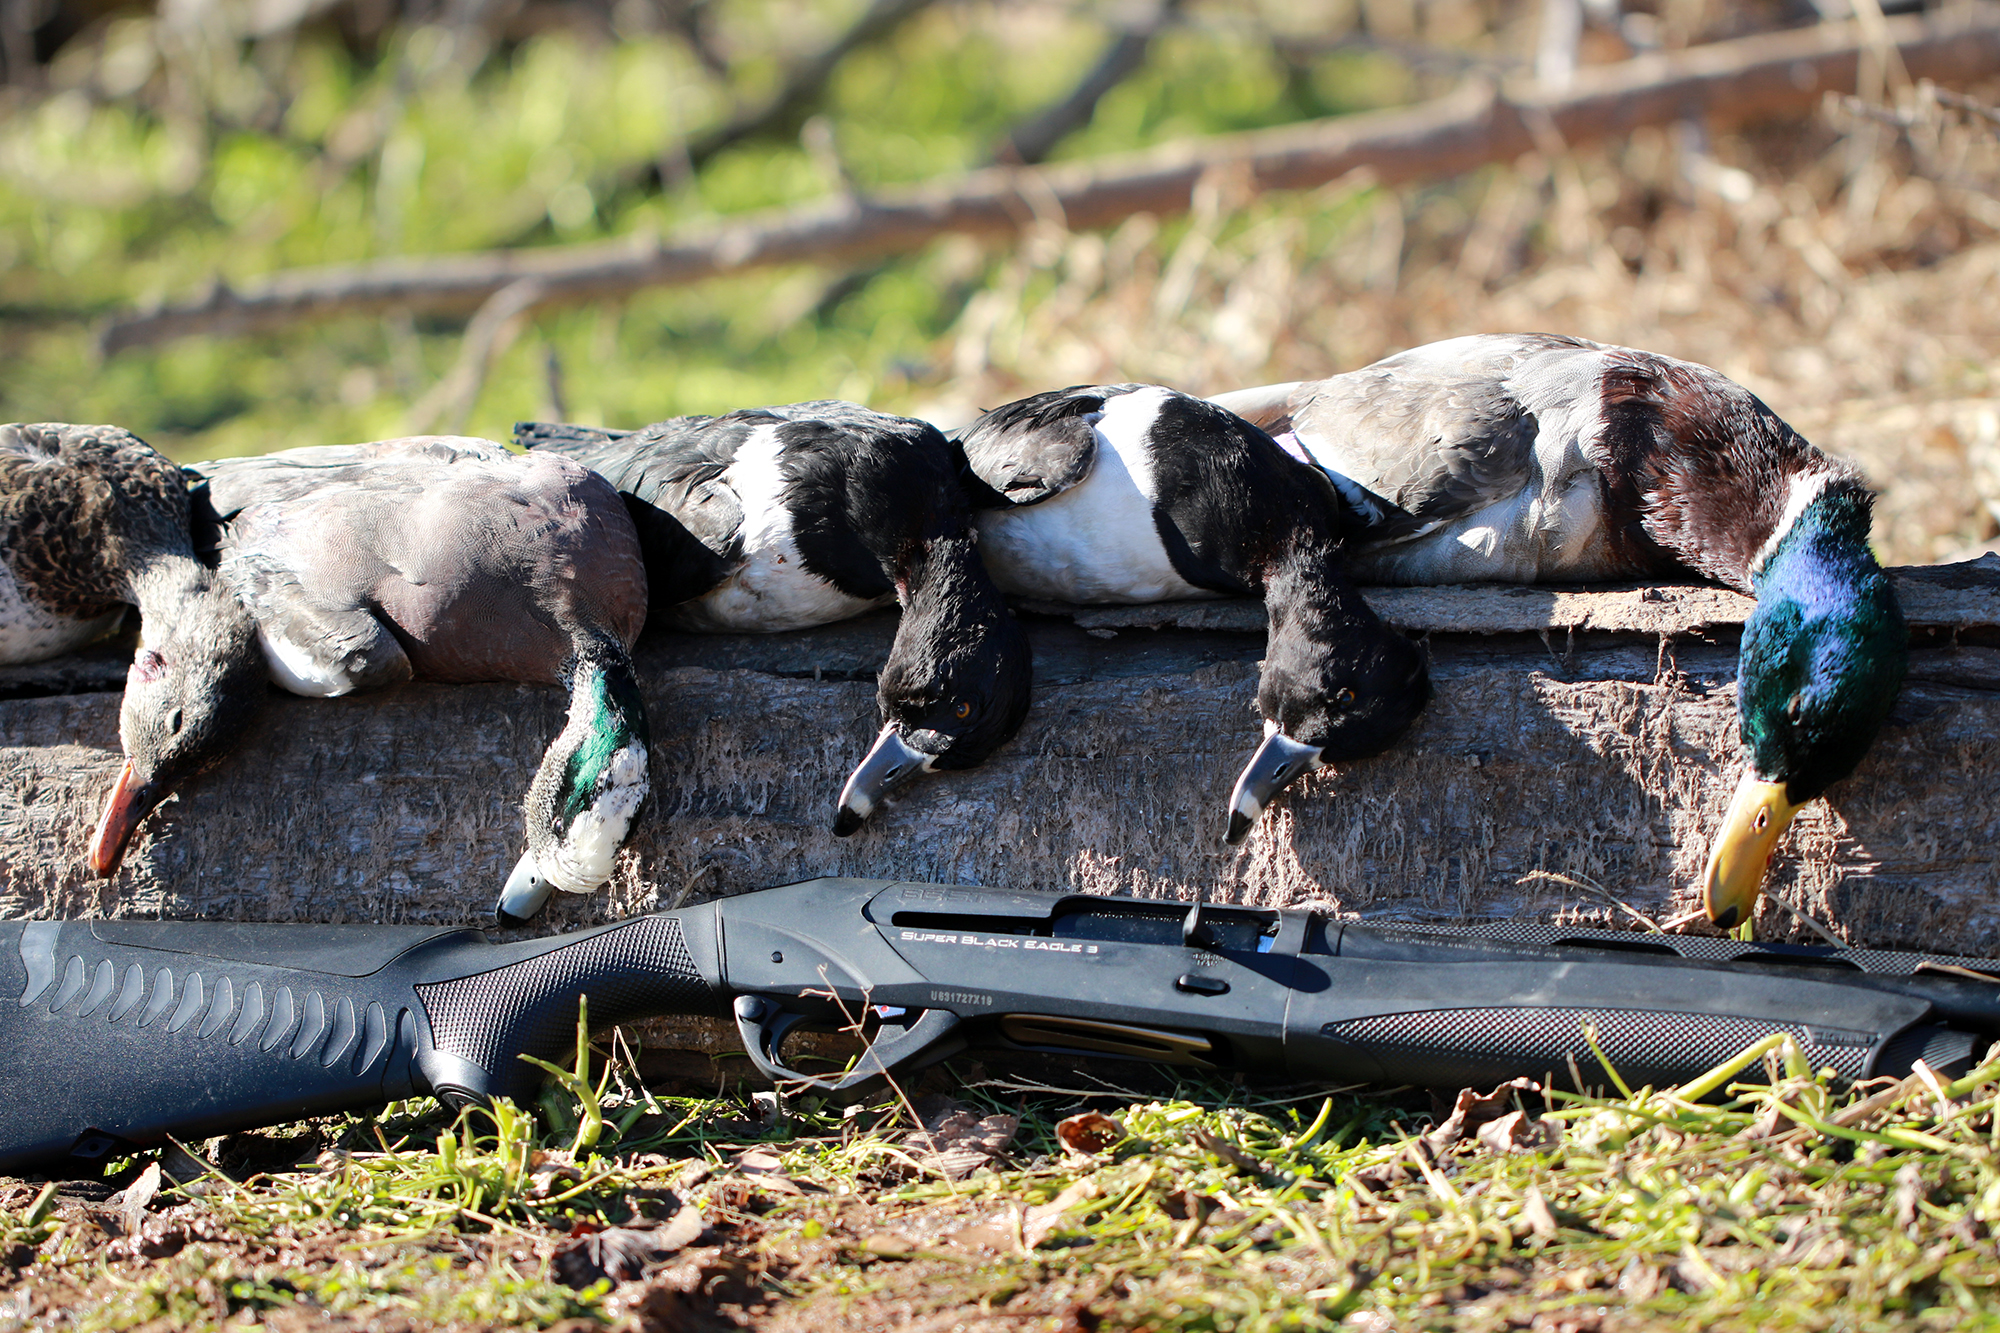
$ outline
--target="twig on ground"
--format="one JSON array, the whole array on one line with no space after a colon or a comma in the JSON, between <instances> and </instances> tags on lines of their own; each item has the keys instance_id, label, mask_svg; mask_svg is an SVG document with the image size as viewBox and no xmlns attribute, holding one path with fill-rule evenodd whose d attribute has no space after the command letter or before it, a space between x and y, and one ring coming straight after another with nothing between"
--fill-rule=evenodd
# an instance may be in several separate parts
<instances>
[{"instance_id":1,"label":"twig on ground","mask_svg":"<svg viewBox=\"0 0 2000 1333\"><path fill-rule=\"evenodd\" d=\"M1830 928L1799 908L1793 906L1774 893L1766 893L1765 899L1781 909L1796 921L1805 925L1834 947L1844 949L1854 947L1851 943L1835 934Z\"/></svg>"},{"instance_id":2,"label":"twig on ground","mask_svg":"<svg viewBox=\"0 0 2000 1333\"><path fill-rule=\"evenodd\" d=\"M1602 886L1585 878L1573 876L1564 873L1536 870L1518 879L1517 885L1535 881L1549 881L1587 892L1625 911L1654 933L1665 933L1665 928L1658 922L1611 893Z\"/></svg>"}]
</instances>

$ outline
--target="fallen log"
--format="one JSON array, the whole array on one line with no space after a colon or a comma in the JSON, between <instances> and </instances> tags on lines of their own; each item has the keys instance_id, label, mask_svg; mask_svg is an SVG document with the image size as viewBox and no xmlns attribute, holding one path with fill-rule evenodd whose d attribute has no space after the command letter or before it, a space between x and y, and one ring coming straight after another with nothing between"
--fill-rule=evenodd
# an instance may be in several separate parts
<instances>
[{"instance_id":1,"label":"fallen log","mask_svg":"<svg viewBox=\"0 0 2000 1333\"><path fill-rule=\"evenodd\" d=\"M106 354L187 336L245 333L336 314L391 309L444 314L469 313L516 282L535 281L538 305L624 297L645 286L685 283L749 267L864 259L909 252L944 234L1007 235L1050 221L1076 229L1110 226L1135 213L1178 214L1209 173L1232 173L1254 190L1315 188L1361 169L1386 184L1447 176L1541 148L1602 142L1642 126L1698 117L1717 127L1811 111L1826 92L1852 92L1874 44L1855 24L1825 24L1626 61L1583 71L1560 93L1501 94L1480 86L1416 107L1326 119L1041 168L990 168L947 180L753 214L664 238L642 235L577 245L426 256L284 271L233 287L219 280L201 296L111 320L99 333ZM1956 85L2000 73L2000 9L1985 4L1889 21L1886 34L1910 76Z\"/></svg>"},{"instance_id":2,"label":"fallen log","mask_svg":"<svg viewBox=\"0 0 2000 1333\"><path fill-rule=\"evenodd\" d=\"M876 729L872 678L894 627L890 613L786 636L646 636L638 655L655 724L654 797L607 894L558 901L540 928L553 929L813 875L838 874L1327 906L1346 913L1455 922L1510 915L1631 925L1633 911L1661 921L1686 910L1736 763L1735 636L1744 601L1713 589L1467 589L1370 590L1393 620L1428 633L1438 697L1413 731L1388 754L1311 776L1287 795L1241 849L1221 841L1228 789L1254 742L1259 607L1235 603L1026 614L1037 655L1036 705L1022 734L981 769L921 781L848 840L830 835L834 793ZM477 922L520 850L519 798L564 709L559 691L532 686L420 686L330 702L278 696L238 754L161 807L113 880L89 880L82 856L97 805L118 764L117 694L103 690L0 701L0 916L157 915L279 920ZM1914 625L1911 674L1894 717L1858 773L1803 813L1782 847L1771 890L1857 942L2000 955L2000 800L2000 558L1895 572ZM1790 919L1767 907L1760 931L1790 935ZM1187 629L1178 618L1234 617L1231 628ZM71 671L55 688L89 688L90 673Z\"/></svg>"}]
</instances>

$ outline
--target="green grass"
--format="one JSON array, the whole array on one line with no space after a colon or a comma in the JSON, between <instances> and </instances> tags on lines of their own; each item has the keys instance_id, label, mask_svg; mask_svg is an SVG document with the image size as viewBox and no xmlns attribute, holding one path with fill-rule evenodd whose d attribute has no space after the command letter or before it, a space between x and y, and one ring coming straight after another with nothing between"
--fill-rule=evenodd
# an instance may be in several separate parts
<instances>
[{"instance_id":1,"label":"green grass","mask_svg":"<svg viewBox=\"0 0 2000 1333\"><path fill-rule=\"evenodd\" d=\"M398 1105L382 1117L297 1127L305 1163L206 1185L198 1198L163 1197L139 1237L108 1242L102 1214L74 1204L0 1213L0 1245L13 1253L0 1284L0 1312L60 1301L60 1327L224 1329L280 1311L321 1321L394 1313L414 1327L547 1327L567 1319L628 1326L650 1299L758 1327L843 1329L909 1322L954 1311L1051 1327L1250 1330L1320 1327L1841 1329L1994 1327L2000 1269L1993 1228L2000 1206L1999 1065L1945 1087L1921 1078L1836 1093L1787 1051L1768 1049L1711 1078L1719 1104L1646 1088L1613 1098L1519 1095L1528 1151L1440 1133L1404 1098L1342 1094L1286 1099L1213 1084L1166 1098L1091 1097L1118 1122L1114 1143L1095 1155L1065 1150L1056 1125L1078 1099L983 1081L951 1089L974 1110L1022 1117L1010 1150L961 1180L945 1178L897 1099L855 1115L800 1105L760 1132L733 1102L654 1098L629 1085L557 1080L535 1115L507 1105L450 1116L425 1101ZM563 1285L554 1257L570 1236L609 1226L651 1226L692 1204L709 1230L647 1280Z\"/></svg>"}]
</instances>

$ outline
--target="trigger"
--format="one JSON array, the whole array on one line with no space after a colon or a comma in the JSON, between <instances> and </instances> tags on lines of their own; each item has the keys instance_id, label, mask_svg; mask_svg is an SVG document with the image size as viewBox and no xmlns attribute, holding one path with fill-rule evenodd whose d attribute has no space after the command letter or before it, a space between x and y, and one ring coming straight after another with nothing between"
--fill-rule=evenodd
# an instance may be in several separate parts
<instances>
[{"instance_id":1,"label":"trigger","mask_svg":"<svg viewBox=\"0 0 2000 1333\"><path fill-rule=\"evenodd\" d=\"M824 1094L835 1095L858 1091L894 1070L939 1061L964 1047L964 1040L952 1034L959 1024L959 1016L945 1009L922 1010L906 1027L885 1026L868 1045L856 1067L841 1076L808 1075L781 1064L776 1056L786 1036L805 1021L805 1017L755 995L742 995L734 1003L734 1013L746 1053L755 1067L773 1081L798 1082Z\"/></svg>"}]
</instances>

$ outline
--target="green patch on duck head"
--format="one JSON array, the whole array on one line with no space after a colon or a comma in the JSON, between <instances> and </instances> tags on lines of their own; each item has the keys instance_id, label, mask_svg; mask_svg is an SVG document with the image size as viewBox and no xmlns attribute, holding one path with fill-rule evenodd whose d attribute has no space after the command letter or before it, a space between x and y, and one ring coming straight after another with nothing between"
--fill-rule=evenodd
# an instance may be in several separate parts
<instances>
[{"instance_id":1,"label":"green patch on duck head","mask_svg":"<svg viewBox=\"0 0 2000 1333\"><path fill-rule=\"evenodd\" d=\"M649 748L649 730L640 692L629 666L622 662L578 661L571 672L572 701L569 721L559 745L574 738L566 757L552 820L558 836L567 831L577 817L587 810L612 779L615 759L635 744L643 755Z\"/></svg>"},{"instance_id":2,"label":"green patch on duck head","mask_svg":"<svg viewBox=\"0 0 2000 1333\"><path fill-rule=\"evenodd\" d=\"M571 693L567 725L546 751L526 800L528 850L503 891L499 908L502 921L512 923L534 914L551 888L587 894L605 883L637 812L648 792L648 730L643 703L628 660L621 651L580 656L565 670Z\"/></svg>"},{"instance_id":3,"label":"green patch on duck head","mask_svg":"<svg viewBox=\"0 0 2000 1333\"><path fill-rule=\"evenodd\" d=\"M1829 486L1798 511L1751 574L1758 605L1743 630L1738 686L1742 732L1757 777L1786 784L1789 801L1802 804L1852 772L1865 754L1897 697L1907 661L1907 629L1891 585L1867 547L1871 497L1857 486Z\"/></svg>"}]
</instances>

